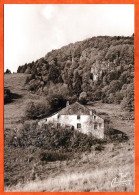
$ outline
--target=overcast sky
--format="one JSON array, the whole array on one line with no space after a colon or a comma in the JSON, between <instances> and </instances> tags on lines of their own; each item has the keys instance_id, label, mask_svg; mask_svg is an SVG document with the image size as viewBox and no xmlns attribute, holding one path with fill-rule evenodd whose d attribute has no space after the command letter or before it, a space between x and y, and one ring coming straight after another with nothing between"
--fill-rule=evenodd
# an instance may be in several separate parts
<instances>
[{"instance_id":1,"label":"overcast sky","mask_svg":"<svg viewBox=\"0 0 139 195\"><path fill-rule=\"evenodd\" d=\"M94 4L88 5L78 4L74 5L74 4L63 5L57 4L53 5L49 4L42 5L12 4L5 4L4 7L4 67L5 71L8 67L12 71L17 71L18 66L27 63L34 61L41 57L45 56L47 52L61 47L72 42L80 41L94 36L103 35L108 35L112 36L116 35L131 36L134 32L134 5L122 5Z\"/></svg>"}]
</instances>

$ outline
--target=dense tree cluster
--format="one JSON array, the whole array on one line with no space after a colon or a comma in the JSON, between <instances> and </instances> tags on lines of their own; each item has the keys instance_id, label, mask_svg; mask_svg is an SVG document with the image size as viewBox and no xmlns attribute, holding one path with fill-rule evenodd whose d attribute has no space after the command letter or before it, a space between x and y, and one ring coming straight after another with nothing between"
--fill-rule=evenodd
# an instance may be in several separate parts
<instances>
[{"instance_id":1,"label":"dense tree cluster","mask_svg":"<svg viewBox=\"0 0 139 195\"><path fill-rule=\"evenodd\" d=\"M123 108L125 108L130 111L134 109L133 105L134 99L134 37L123 37L117 36L113 37L105 36L101 36L97 37L93 37L89 39L62 47L62 48L57 50L53 50L45 55L46 56L36 61L19 67L17 73L29 73L30 75L26 81L29 85L28 89L47 96L50 97L52 92L55 91L56 98L60 97L66 100L71 98L77 100L77 99L83 103L86 103L86 101L96 101L101 100L102 102L111 103L121 104Z\"/></svg>"}]
</instances>

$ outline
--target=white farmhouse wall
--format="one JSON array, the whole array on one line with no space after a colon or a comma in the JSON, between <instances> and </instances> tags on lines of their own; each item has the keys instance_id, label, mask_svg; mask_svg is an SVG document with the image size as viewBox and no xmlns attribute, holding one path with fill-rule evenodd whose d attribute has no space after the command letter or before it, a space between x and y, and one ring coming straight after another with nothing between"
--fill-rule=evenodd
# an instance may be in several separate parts
<instances>
[{"instance_id":1,"label":"white farmhouse wall","mask_svg":"<svg viewBox=\"0 0 139 195\"><path fill-rule=\"evenodd\" d=\"M98 138L104 139L104 120L98 116L96 115L80 115L80 119L77 119L77 115L59 115L58 113L54 115L43 120L42 124L45 123L45 124L49 123L53 123L53 124L57 125L57 123L60 123L60 126L64 126L68 125L70 126L74 126L74 130L75 129L83 133L87 134L91 134ZM81 128L77 128L77 125L78 123L81 124Z\"/></svg>"}]
</instances>

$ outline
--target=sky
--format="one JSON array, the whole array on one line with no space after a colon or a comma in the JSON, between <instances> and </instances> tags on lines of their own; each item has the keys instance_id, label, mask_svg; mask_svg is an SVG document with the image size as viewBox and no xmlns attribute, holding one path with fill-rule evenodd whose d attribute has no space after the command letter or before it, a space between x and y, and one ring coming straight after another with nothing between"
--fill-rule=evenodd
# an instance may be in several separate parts
<instances>
[{"instance_id":1,"label":"sky","mask_svg":"<svg viewBox=\"0 0 139 195\"><path fill-rule=\"evenodd\" d=\"M67 4L6 4L4 6L4 70L9 69L13 72L16 72L19 65L23 65L30 62L35 61L40 58L45 56L47 52L51 51L53 49L57 49L62 47L62 46L96 36L101 36L105 35L114 36L131 36L134 32L134 4Z\"/></svg>"}]
</instances>

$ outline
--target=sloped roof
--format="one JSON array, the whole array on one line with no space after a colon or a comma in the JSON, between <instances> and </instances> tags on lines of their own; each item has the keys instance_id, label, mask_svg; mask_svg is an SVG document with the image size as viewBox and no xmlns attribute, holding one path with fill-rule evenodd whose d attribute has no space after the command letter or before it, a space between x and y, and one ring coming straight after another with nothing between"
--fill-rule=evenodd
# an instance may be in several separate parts
<instances>
[{"instance_id":1,"label":"sloped roof","mask_svg":"<svg viewBox=\"0 0 139 195\"><path fill-rule=\"evenodd\" d=\"M90 111L91 112L93 113L92 114L99 116L101 119L106 120L100 116L95 112L93 112L94 111L86 106L82 105L78 102L76 102L72 104L67 106L61 110L60 110L55 113L54 113L51 115L46 118L48 118L56 114L61 115L90 115Z\"/></svg>"},{"instance_id":2,"label":"sloped roof","mask_svg":"<svg viewBox=\"0 0 139 195\"><path fill-rule=\"evenodd\" d=\"M77 115L81 115L81 114L85 115L89 115L90 114L90 110L86 107L85 106L80 104L81 103L76 102L64 108L57 113L60 115L75 115L73 114Z\"/></svg>"}]
</instances>

